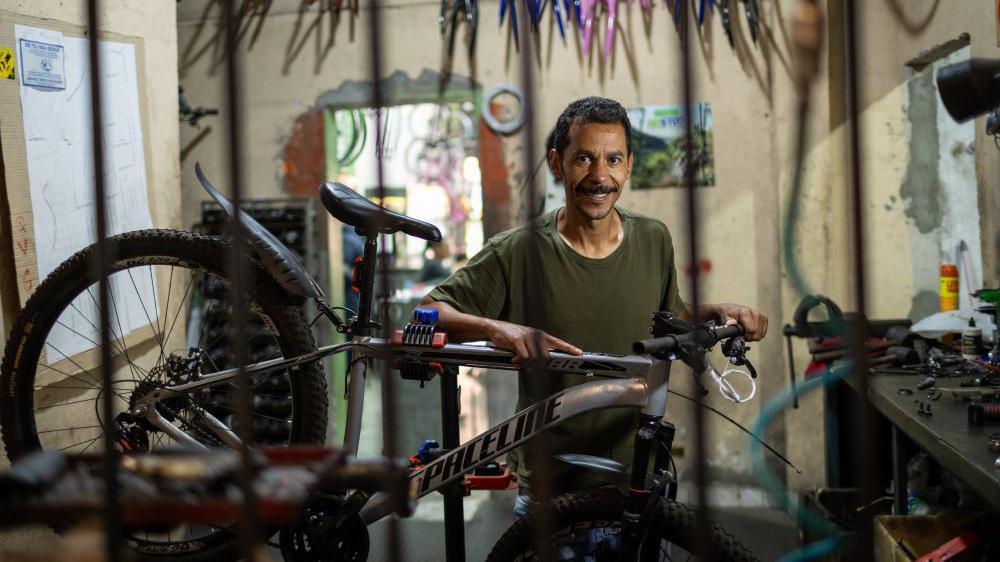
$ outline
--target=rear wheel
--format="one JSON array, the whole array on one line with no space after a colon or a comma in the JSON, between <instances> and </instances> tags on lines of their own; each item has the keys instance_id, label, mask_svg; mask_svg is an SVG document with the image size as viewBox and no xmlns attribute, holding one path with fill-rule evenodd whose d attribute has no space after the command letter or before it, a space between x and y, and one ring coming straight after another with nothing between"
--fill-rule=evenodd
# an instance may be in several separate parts
<instances>
[{"instance_id":1,"label":"rear wheel","mask_svg":"<svg viewBox=\"0 0 1000 562\"><path fill-rule=\"evenodd\" d=\"M537 549L539 544L551 545L556 560L565 561L571 560L604 562L617 560L622 516L624 509L624 498L615 488L600 488L563 495L555 499L552 504L551 515L554 532L552 537L538 537L539 514L534 510L519 520L500 538L487 558L487 562L507 562L540 560L540 554ZM689 507L672 501L660 500L654 511L654 519L643 546L652 544L653 558L664 561L678 561L699 560L694 554L697 517L695 511ZM709 524L710 559L720 562L749 562L758 560L756 556L725 530L715 524Z\"/></svg>"},{"instance_id":2,"label":"rear wheel","mask_svg":"<svg viewBox=\"0 0 1000 562\"><path fill-rule=\"evenodd\" d=\"M8 455L13 459L38 449L93 453L102 450L105 427L113 427L115 440L124 451L157 451L175 442L146 419L133 417L129 411L136 399L159 387L196 380L200 374L232 367L227 358L231 290L226 269L231 248L220 240L185 232L151 230L123 234L108 238L114 260L112 267L110 313L113 373L111 389L100 384L97 279L92 270L94 246L78 252L50 274L28 301L11 332L0 369L0 427ZM284 370L252 379L252 440L257 445L280 446L295 443L322 443L325 439L327 415L326 381L319 362L301 365L293 375ZM317 349L296 303L291 301L257 261L251 260L246 288L243 336L249 361L296 356ZM186 524L164 532L135 534L128 538L141 560L234 558L233 533L224 528ZM204 412L233 427L235 380L159 402L158 411L170 424L207 446L222 446L222 440L203 423ZM113 394L115 419L102 420L101 401L107 392Z\"/></svg>"}]
</instances>

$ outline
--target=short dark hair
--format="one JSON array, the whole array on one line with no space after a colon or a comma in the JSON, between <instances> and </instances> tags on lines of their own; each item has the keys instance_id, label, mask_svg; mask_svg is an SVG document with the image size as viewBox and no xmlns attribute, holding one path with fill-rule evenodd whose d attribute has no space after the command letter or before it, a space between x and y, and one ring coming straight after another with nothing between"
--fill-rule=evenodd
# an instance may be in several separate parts
<instances>
[{"instance_id":1,"label":"short dark hair","mask_svg":"<svg viewBox=\"0 0 1000 562\"><path fill-rule=\"evenodd\" d=\"M569 104L559 117L547 143L550 149L554 148L561 156L570 142L569 133L572 124L577 123L583 124L588 123L619 124L625 129L627 152L632 153L631 140L631 126L625 109L619 102L603 97L592 96L577 100Z\"/></svg>"}]
</instances>

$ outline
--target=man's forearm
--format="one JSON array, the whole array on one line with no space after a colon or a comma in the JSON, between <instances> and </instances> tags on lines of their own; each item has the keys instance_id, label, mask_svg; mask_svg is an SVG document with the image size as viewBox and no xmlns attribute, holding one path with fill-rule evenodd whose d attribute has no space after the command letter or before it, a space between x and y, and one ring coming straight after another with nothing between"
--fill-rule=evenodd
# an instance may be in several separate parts
<instances>
[{"instance_id":1,"label":"man's forearm","mask_svg":"<svg viewBox=\"0 0 1000 562\"><path fill-rule=\"evenodd\" d=\"M447 303L436 301L429 297L424 297L418 305L423 308L433 308L438 310L439 316L438 324L447 332L449 341L457 343L490 339L490 324L491 320L473 315L462 313Z\"/></svg>"}]
</instances>

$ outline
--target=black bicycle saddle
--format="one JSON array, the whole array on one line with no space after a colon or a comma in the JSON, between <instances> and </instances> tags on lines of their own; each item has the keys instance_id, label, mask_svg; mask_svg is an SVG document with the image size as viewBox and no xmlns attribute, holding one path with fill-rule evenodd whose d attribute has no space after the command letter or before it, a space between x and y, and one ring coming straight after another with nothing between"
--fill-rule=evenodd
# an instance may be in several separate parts
<instances>
[{"instance_id":1,"label":"black bicycle saddle","mask_svg":"<svg viewBox=\"0 0 1000 562\"><path fill-rule=\"evenodd\" d=\"M408 235L434 242L440 242L442 237L438 228L432 224L384 209L351 189L339 183L325 182L320 186L320 197L324 205L331 214L340 221L354 227L358 234L367 237L379 233L391 234L400 231Z\"/></svg>"}]
</instances>

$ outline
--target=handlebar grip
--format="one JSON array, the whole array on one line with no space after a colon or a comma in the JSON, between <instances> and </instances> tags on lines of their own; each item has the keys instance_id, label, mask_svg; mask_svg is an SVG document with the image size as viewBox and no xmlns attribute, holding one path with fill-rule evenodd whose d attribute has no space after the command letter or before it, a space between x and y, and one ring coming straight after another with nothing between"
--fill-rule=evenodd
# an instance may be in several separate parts
<instances>
[{"instance_id":1,"label":"handlebar grip","mask_svg":"<svg viewBox=\"0 0 1000 562\"><path fill-rule=\"evenodd\" d=\"M669 353L675 350L677 346L677 338L674 336L663 336L665 337L653 338L637 341L633 343L633 352L637 354L646 354Z\"/></svg>"},{"instance_id":2,"label":"handlebar grip","mask_svg":"<svg viewBox=\"0 0 1000 562\"><path fill-rule=\"evenodd\" d=\"M742 325L736 324L729 326L717 327L709 331L704 328L698 329L687 334L677 336L673 335L636 341L633 345L633 352L637 354L663 354L675 351L681 342L686 342L694 338L706 338L710 341L702 341L702 344L709 347L721 340L744 335L745 330Z\"/></svg>"},{"instance_id":3,"label":"handlebar grip","mask_svg":"<svg viewBox=\"0 0 1000 562\"><path fill-rule=\"evenodd\" d=\"M733 324L735 325L720 327L715 330L715 335L718 340L726 339L738 336L742 336L745 334L745 330L742 325L738 324Z\"/></svg>"}]
</instances>

